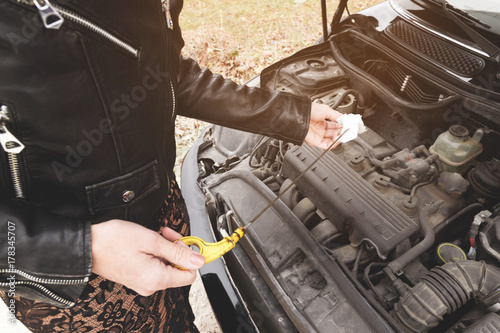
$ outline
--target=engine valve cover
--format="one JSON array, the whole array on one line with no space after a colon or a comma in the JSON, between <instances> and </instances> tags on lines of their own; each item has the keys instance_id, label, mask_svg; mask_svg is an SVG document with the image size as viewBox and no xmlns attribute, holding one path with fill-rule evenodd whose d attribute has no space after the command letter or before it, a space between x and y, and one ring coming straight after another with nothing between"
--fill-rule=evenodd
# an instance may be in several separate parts
<instances>
[{"instance_id":1,"label":"engine valve cover","mask_svg":"<svg viewBox=\"0 0 500 333\"><path fill-rule=\"evenodd\" d=\"M333 153L328 153L316 165L297 181L297 187L302 194L310 198L321 212L339 228L350 228L350 241L355 247L367 240L375 247L379 256L384 259L390 251L396 247L399 243L413 235L419 228L417 224L374 188ZM316 148L305 145L295 147L286 153L282 174L286 178L296 179L316 158L322 151Z\"/></svg>"}]
</instances>

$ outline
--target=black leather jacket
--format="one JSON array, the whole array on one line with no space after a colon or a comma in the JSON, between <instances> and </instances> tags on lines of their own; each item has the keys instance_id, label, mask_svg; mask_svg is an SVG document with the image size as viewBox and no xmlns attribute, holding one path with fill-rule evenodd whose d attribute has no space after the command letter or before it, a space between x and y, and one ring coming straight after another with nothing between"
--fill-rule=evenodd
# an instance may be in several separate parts
<instances>
[{"instance_id":1,"label":"black leather jacket","mask_svg":"<svg viewBox=\"0 0 500 333\"><path fill-rule=\"evenodd\" d=\"M183 0L52 0L39 10L31 0L0 0L0 139L4 151L0 153L0 288L5 292L41 300L62 307L72 307L88 280L92 268L90 225L115 218L137 222L147 227L168 193L175 157L174 120L177 113L230 127L260 133L299 144L306 134L311 103L305 98L237 85L198 67L194 61L179 57L183 43L178 22ZM44 27L41 18L48 14L46 25L58 25L56 12L65 20L58 29Z\"/></svg>"}]
</instances>

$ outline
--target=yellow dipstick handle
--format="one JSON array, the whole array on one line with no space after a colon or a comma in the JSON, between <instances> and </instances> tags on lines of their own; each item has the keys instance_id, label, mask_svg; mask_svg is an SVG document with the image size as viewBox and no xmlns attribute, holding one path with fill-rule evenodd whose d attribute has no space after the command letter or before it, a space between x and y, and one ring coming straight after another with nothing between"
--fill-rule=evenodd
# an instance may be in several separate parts
<instances>
[{"instance_id":1,"label":"yellow dipstick handle","mask_svg":"<svg viewBox=\"0 0 500 333\"><path fill-rule=\"evenodd\" d=\"M245 228L239 227L229 236L224 237L221 241L214 243L210 243L206 242L199 237L191 236L182 237L177 241L181 241L189 246L195 246L199 248L199 253L205 257L205 264L209 263L219 258L234 248L236 243L244 236L245 232ZM177 268L180 268L175 265L171 265Z\"/></svg>"}]
</instances>

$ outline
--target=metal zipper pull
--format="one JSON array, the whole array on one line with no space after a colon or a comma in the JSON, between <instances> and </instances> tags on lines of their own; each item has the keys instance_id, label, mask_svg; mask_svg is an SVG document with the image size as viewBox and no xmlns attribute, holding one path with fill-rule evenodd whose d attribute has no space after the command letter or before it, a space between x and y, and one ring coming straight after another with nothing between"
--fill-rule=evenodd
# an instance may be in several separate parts
<instances>
[{"instance_id":1,"label":"metal zipper pull","mask_svg":"<svg viewBox=\"0 0 500 333\"><path fill-rule=\"evenodd\" d=\"M15 193L17 198L24 198L24 193L22 185L21 174L17 155L23 151L25 147L20 140L17 139L7 128L6 123L10 121L8 114L8 108L3 105L0 108L0 143L2 147L7 154L8 161L11 173L12 180Z\"/></svg>"},{"instance_id":2,"label":"metal zipper pull","mask_svg":"<svg viewBox=\"0 0 500 333\"><path fill-rule=\"evenodd\" d=\"M173 21L170 12L170 0L162 0L162 8L165 13L166 16L167 26L170 30L173 30Z\"/></svg>"},{"instance_id":3,"label":"metal zipper pull","mask_svg":"<svg viewBox=\"0 0 500 333\"><path fill-rule=\"evenodd\" d=\"M18 154L26 147L11 133L10 133L5 124L10 121L8 114L8 109L4 104L0 108L0 142L5 152L9 153Z\"/></svg>"},{"instance_id":4,"label":"metal zipper pull","mask_svg":"<svg viewBox=\"0 0 500 333\"><path fill-rule=\"evenodd\" d=\"M66 19L74 22L83 27L92 31L130 53L137 58L139 57L139 53L138 49L117 37L110 32L82 16L66 9L57 4L52 5L48 0L16 0L19 2L32 7L36 6L38 9L41 17L46 28L53 29L59 29Z\"/></svg>"},{"instance_id":5,"label":"metal zipper pull","mask_svg":"<svg viewBox=\"0 0 500 333\"><path fill-rule=\"evenodd\" d=\"M49 29L59 29L64 22L64 18L60 14L48 0L33 0L33 4L34 3L38 10L45 27Z\"/></svg>"}]
</instances>

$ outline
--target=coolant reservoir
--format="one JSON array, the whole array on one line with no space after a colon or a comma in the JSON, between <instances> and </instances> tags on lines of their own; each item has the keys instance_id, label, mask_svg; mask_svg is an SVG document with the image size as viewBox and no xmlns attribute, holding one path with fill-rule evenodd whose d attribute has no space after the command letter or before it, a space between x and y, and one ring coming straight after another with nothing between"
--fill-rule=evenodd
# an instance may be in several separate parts
<instances>
[{"instance_id":1,"label":"coolant reservoir","mask_svg":"<svg viewBox=\"0 0 500 333\"><path fill-rule=\"evenodd\" d=\"M439 135L434 144L429 149L432 154L437 154L442 162L444 171L463 173L474 159L484 150L480 141L484 133L484 129L478 129L471 138L467 129L461 125L451 125L449 130Z\"/></svg>"}]
</instances>

